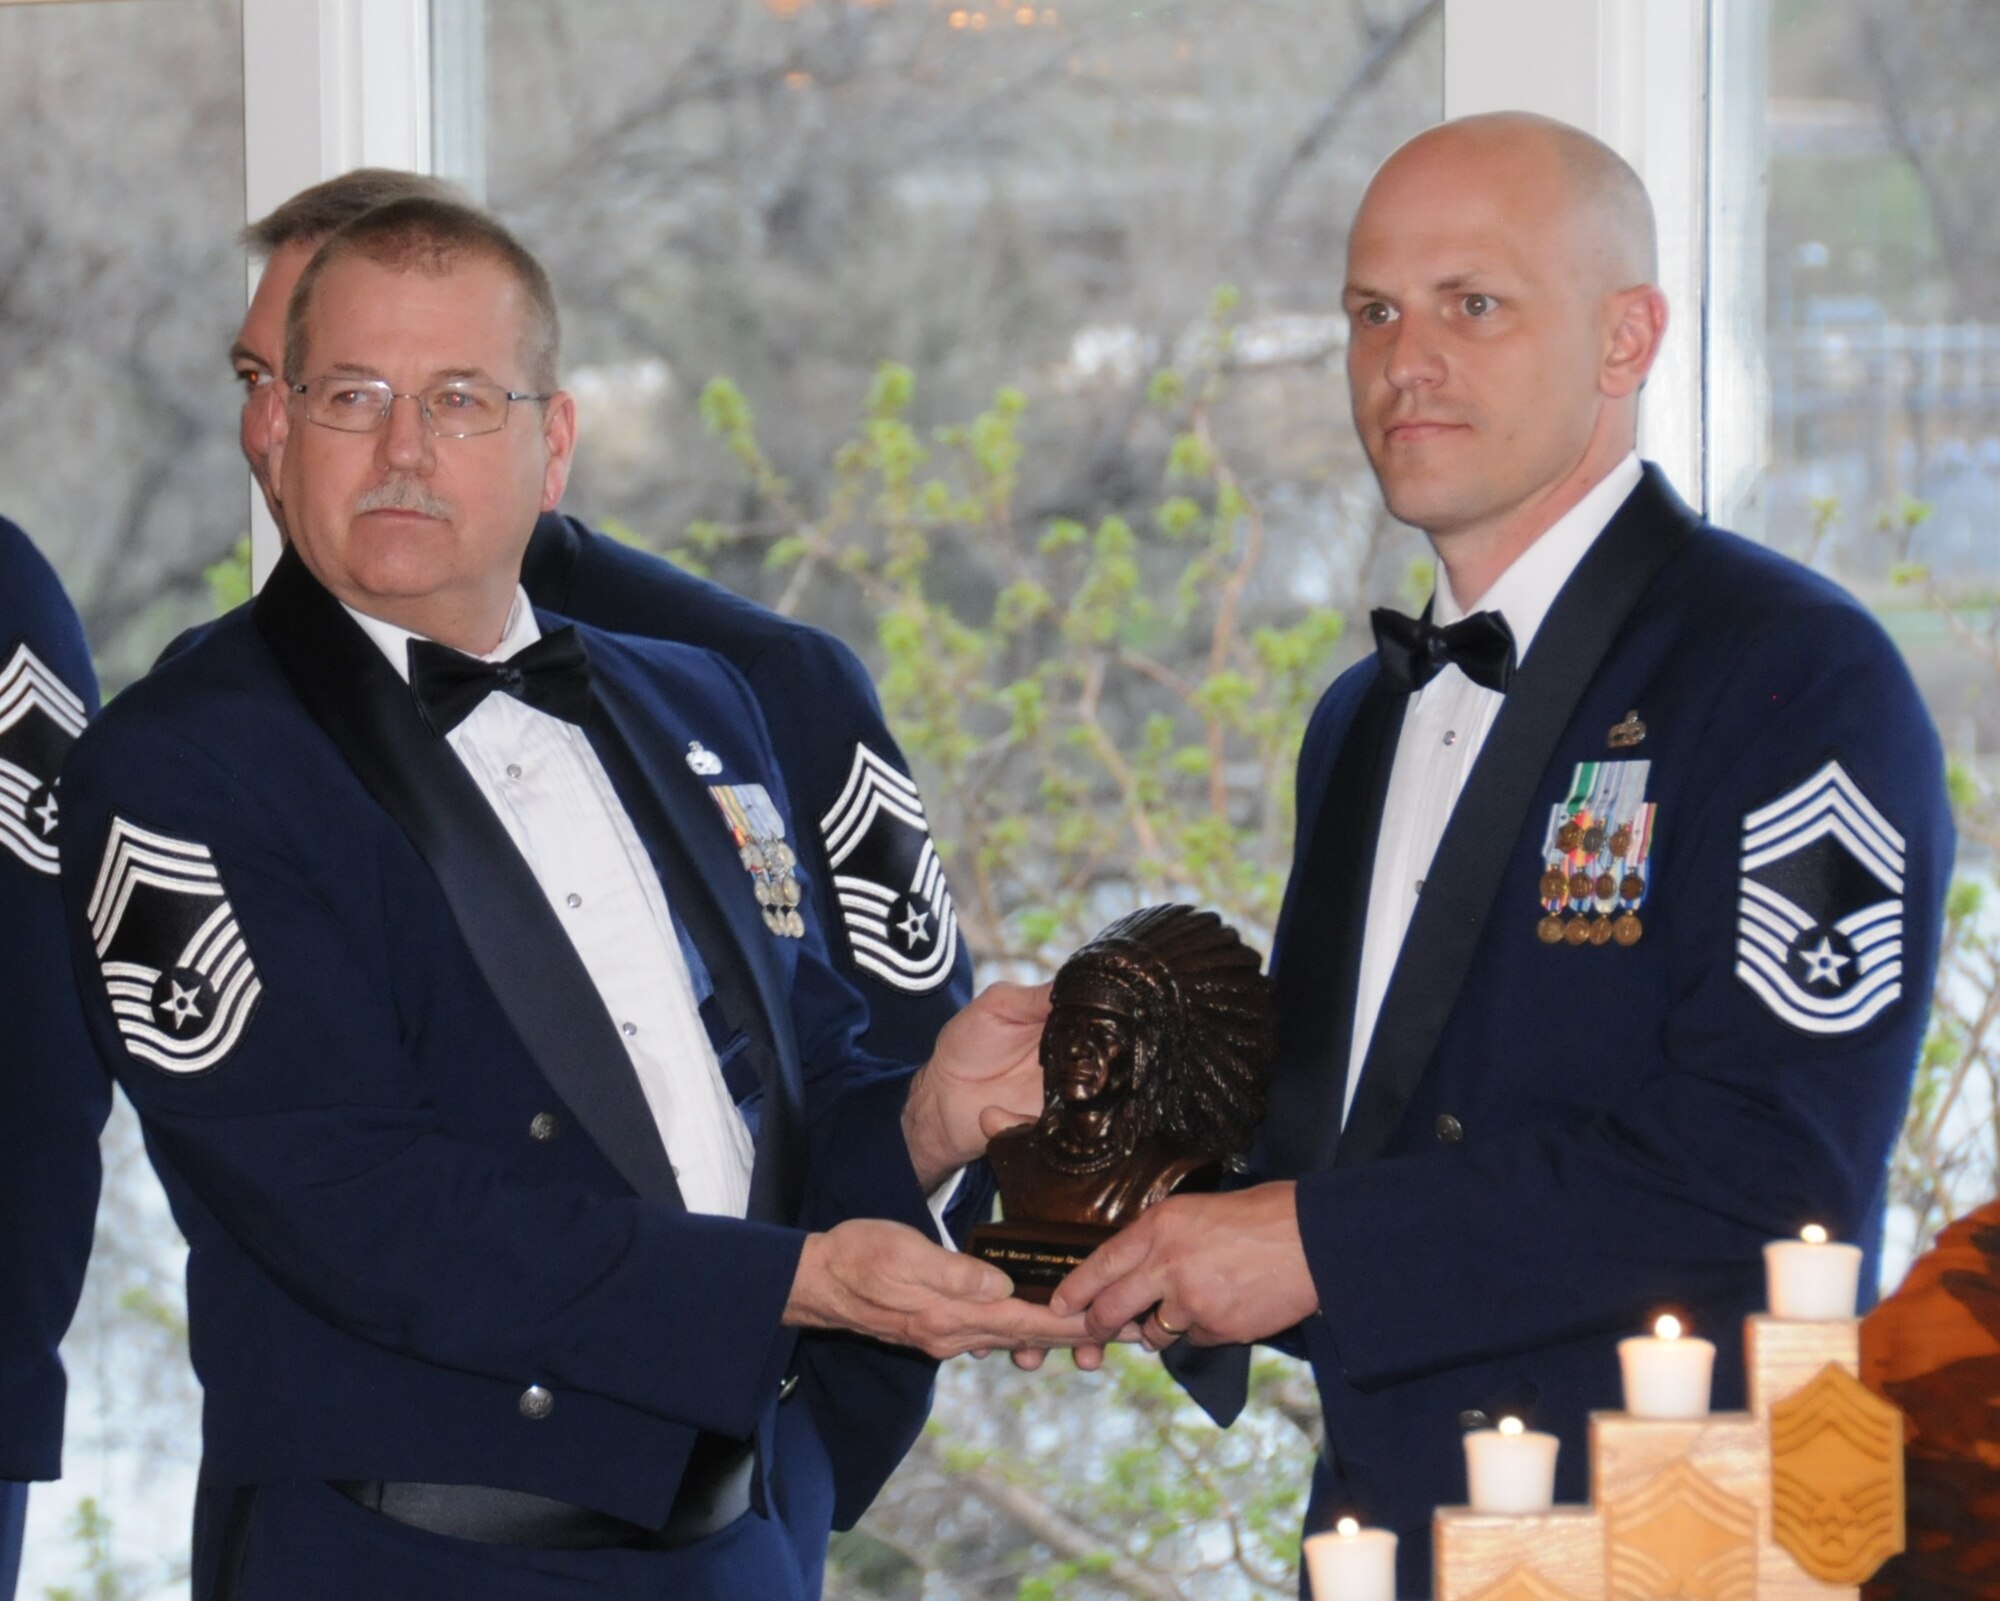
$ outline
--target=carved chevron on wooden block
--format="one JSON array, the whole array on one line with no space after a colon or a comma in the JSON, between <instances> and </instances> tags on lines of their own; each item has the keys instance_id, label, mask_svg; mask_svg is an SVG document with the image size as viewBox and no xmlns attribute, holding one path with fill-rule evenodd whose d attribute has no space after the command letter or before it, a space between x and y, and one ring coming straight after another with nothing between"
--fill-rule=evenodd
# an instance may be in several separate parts
<instances>
[{"instance_id":1,"label":"carved chevron on wooden block","mask_svg":"<svg viewBox=\"0 0 2000 1601\"><path fill-rule=\"evenodd\" d=\"M1582 1601L1572 1592L1548 1581L1532 1569L1524 1567L1515 1570L1498 1583L1472 1597L1469 1601Z\"/></svg>"},{"instance_id":2,"label":"carved chevron on wooden block","mask_svg":"<svg viewBox=\"0 0 2000 1601\"><path fill-rule=\"evenodd\" d=\"M1869 1393L1851 1373L1829 1363L1803 1388L1773 1406L1770 1417L1773 1536L1808 1574L1828 1585L1858 1585L1904 1546L1903 1423L1899 1410Z\"/></svg>"},{"instance_id":3,"label":"carved chevron on wooden block","mask_svg":"<svg viewBox=\"0 0 2000 1601\"><path fill-rule=\"evenodd\" d=\"M1615 1499L1605 1507L1607 1592L1609 1601L1753 1601L1757 1594L1757 1510L1755 1505L1724 1492L1685 1461L1676 1461L1638 1492Z\"/></svg>"},{"instance_id":4,"label":"carved chevron on wooden block","mask_svg":"<svg viewBox=\"0 0 2000 1601\"><path fill-rule=\"evenodd\" d=\"M1439 1596L1496 1598L1499 1588L1524 1575L1549 1588L1547 1594L1577 1601L1605 1601L1603 1532L1597 1515L1588 1507L1561 1507L1540 1515L1512 1516L1478 1513L1462 1508L1439 1509L1434 1520L1434 1587ZM1508 1594L1525 1599L1526 1592L1513 1591Z\"/></svg>"}]
</instances>

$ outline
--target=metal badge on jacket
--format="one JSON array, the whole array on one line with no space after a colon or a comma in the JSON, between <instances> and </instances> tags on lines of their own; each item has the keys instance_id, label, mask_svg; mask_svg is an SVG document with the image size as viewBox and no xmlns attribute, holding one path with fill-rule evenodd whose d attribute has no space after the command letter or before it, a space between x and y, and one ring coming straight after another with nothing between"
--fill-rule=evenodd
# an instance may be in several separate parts
<instances>
[{"instance_id":1,"label":"metal badge on jacket","mask_svg":"<svg viewBox=\"0 0 2000 1601\"><path fill-rule=\"evenodd\" d=\"M1649 760L1578 763L1566 798L1551 810L1543 847L1544 871L1537 886L1543 912L1536 934L1546 944L1632 946L1645 932L1640 913L1647 891L1657 807L1644 799L1650 764Z\"/></svg>"},{"instance_id":2,"label":"metal badge on jacket","mask_svg":"<svg viewBox=\"0 0 2000 1601\"><path fill-rule=\"evenodd\" d=\"M17 644L0 672L0 843L34 871L53 876L59 871L57 840L59 813L56 785L63 760L86 724L85 704L24 642Z\"/></svg>"},{"instance_id":3,"label":"metal badge on jacket","mask_svg":"<svg viewBox=\"0 0 2000 1601\"><path fill-rule=\"evenodd\" d=\"M797 856L785 839L785 822L763 785L711 785L708 790L722 812L738 848L740 860L751 877L753 890L767 927L777 936L801 938L806 930L798 907L804 895L797 877Z\"/></svg>"}]
</instances>

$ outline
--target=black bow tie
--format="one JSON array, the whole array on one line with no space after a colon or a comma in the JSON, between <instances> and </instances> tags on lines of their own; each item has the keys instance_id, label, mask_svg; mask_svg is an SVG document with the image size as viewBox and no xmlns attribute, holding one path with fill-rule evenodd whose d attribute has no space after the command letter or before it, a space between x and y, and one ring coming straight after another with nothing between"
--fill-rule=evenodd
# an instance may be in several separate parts
<instances>
[{"instance_id":1,"label":"black bow tie","mask_svg":"<svg viewBox=\"0 0 2000 1601\"><path fill-rule=\"evenodd\" d=\"M581 723L591 702L588 656L573 627L565 627L536 641L502 662L487 662L428 640L412 639L408 647L411 688L421 714L434 733L443 737L472 713L490 692L510 693L533 708L574 723Z\"/></svg>"},{"instance_id":2,"label":"black bow tie","mask_svg":"<svg viewBox=\"0 0 2000 1601\"><path fill-rule=\"evenodd\" d=\"M1498 612L1479 611L1441 629L1424 618L1412 618L1385 607L1370 614L1384 678L1390 687L1406 694L1419 690L1448 665L1456 664L1471 681L1493 691L1505 694L1515 667L1514 639L1507 623Z\"/></svg>"}]
</instances>

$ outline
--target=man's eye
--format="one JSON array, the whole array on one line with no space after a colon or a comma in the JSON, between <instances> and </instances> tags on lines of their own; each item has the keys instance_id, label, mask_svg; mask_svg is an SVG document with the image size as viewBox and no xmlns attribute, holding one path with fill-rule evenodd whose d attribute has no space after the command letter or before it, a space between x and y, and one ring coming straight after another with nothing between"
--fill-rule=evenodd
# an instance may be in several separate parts
<instances>
[{"instance_id":1,"label":"man's eye","mask_svg":"<svg viewBox=\"0 0 2000 1601\"><path fill-rule=\"evenodd\" d=\"M1357 313L1358 320L1367 326L1384 326L1394 319L1393 309L1380 302L1371 302L1362 306Z\"/></svg>"},{"instance_id":2,"label":"man's eye","mask_svg":"<svg viewBox=\"0 0 2000 1601\"><path fill-rule=\"evenodd\" d=\"M1463 296L1461 304L1463 309L1468 316L1480 318L1490 315L1497 307L1497 301L1491 296L1481 293L1474 293Z\"/></svg>"},{"instance_id":3,"label":"man's eye","mask_svg":"<svg viewBox=\"0 0 2000 1601\"><path fill-rule=\"evenodd\" d=\"M474 408L478 403L477 397L467 391L455 389L445 389L435 392L431 398L432 410L459 411Z\"/></svg>"},{"instance_id":4,"label":"man's eye","mask_svg":"<svg viewBox=\"0 0 2000 1601\"><path fill-rule=\"evenodd\" d=\"M234 374L235 381L241 385L246 397L255 393L272 380L272 374L255 368L244 367L236 370Z\"/></svg>"}]
</instances>

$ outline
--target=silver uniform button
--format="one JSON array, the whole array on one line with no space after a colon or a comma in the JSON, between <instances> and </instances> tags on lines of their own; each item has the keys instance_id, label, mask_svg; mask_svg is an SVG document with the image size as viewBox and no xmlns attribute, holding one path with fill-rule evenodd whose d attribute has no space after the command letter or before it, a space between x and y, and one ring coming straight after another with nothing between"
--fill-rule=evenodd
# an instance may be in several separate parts
<instances>
[{"instance_id":1,"label":"silver uniform button","mask_svg":"<svg viewBox=\"0 0 2000 1601\"><path fill-rule=\"evenodd\" d=\"M551 1391L539 1385L531 1385L521 1394L517 1408L523 1417L532 1420L544 1420L552 1414L555 1402Z\"/></svg>"},{"instance_id":2,"label":"silver uniform button","mask_svg":"<svg viewBox=\"0 0 2000 1601\"><path fill-rule=\"evenodd\" d=\"M1442 1142L1449 1144L1459 1143L1463 1140L1464 1132L1462 1123L1453 1115L1446 1113L1438 1116L1435 1122L1436 1137Z\"/></svg>"},{"instance_id":3,"label":"silver uniform button","mask_svg":"<svg viewBox=\"0 0 2000 1601\"><path fill-rule=\"evenodd\" d=\"M1485 1411L1477 1409L1465 1409L1458 1414L1458 1424L1462 1432L1469 1432L1491 1427L1491 1420Z\"/></svg>"},{"instance_id":4,"label":"silver uniform button","mask_svg":"<svg viewBox=\"0 0 2000 1601\"><path fill-rule=\"evenodd\" d=\"M506 774L509 779L518 780L523 776L523 768L518 764L509 764L506 769Z\"/></svg>"},{"instance_id":5,"label":"silver uniform button","mask_svg":"<svg viewBox=\"0 0 2000 1601\"><path fill-rule=\"evenodd\" d=\"M620 1025L622 1033L628 1038L635 1037L638 1032L638 1026L634 1022L627 1020Z\"/></svg>"},{"instance_id":6,"label":"silver uniform button","mask_svg":"<svg viewBox=\"0 0 2000 1601\"><path fill-rule=\"evenodd\" d=\"M556 1114L544 1111L533 1115L529 1125L529 1133L531 1138L539 1142L548 1142L553 1140L560 1131L560 1121Z\"/></svg>"},{"instance_id":7,"label":"silver uniform button","mask_svg":"<svg viewBox=\"0 0 2000 1601\"><path fill-rule=\"evenodd\" d=\"M571 892L566 897L566 905L572 909L580 908L582 902L582 898L579 893Z\"/></svg>"}]
</instances>

